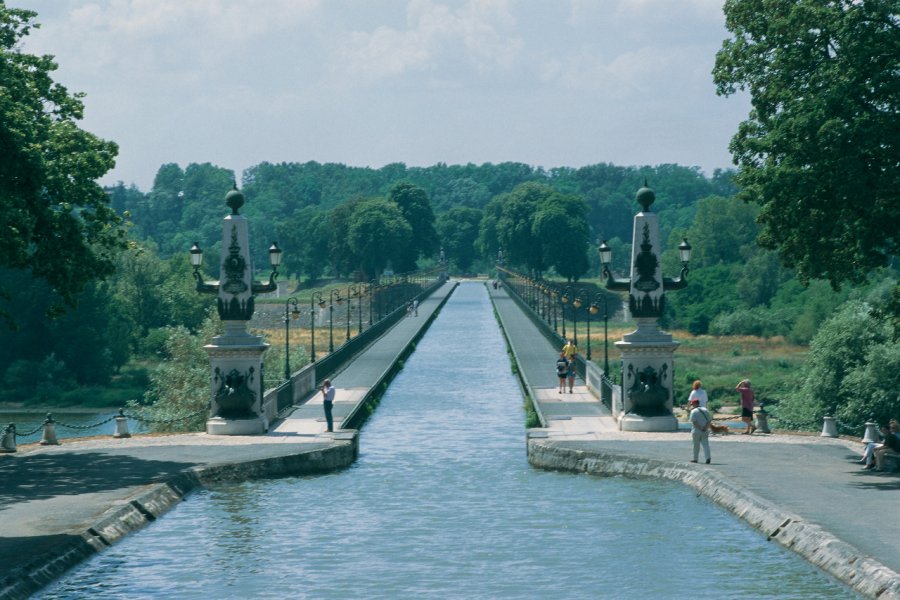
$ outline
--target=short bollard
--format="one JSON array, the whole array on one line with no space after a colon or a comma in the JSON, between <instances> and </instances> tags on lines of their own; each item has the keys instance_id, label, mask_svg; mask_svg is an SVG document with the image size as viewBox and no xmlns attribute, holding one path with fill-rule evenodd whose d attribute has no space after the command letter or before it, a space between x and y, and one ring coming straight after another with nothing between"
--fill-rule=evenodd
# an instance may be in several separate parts
<instances>
[{"instance_id":1,"label":"short bollard","mask_svg":"<svg viewBox=\"0 0 900 600\"><path fill-rule=\"evenodd\" d=\"M124 414L124 410L120 408L119 413L115 418L116 430L113 436L115 438L131 438L128 428L128 418Z\"/></svg>"},{"instance_id":2,"label":"short bollard","mask_svg":"<svg viewBox=\"0 0 900 600\"><path fill-rule=\"evenodd\" d=\"M838 433L836 424L833 418L834 417L826 416L823 419L823 429L819 437L838 437Z\"/></svg>"},{"instance_id":3,"label":"short bollard","mask_svg":"<svg viewBox=\"0 0 900 600\"><path fill-rule=\"evenodd\" d=\"M50 413L49 412L43 426L43 433L42 438L39 443L42 445L59 445L55 430L55 424Z\"/></svg>"},{"instance_id":4,"label":"short bollard","mask_svg":"<svg viewBox=\"0 0 900 600\"><path fill-rule=\"evenodd\" d=\"M16 442L16 432L14 423L10 423L4 430L3 436L0 440L0 452L7 453L13 453L17 451Z\"/></svg>"},{"instance_id":5,"label":"short bollard","mask_svg":"<svg viewBox=\"0 0 900 600\"><path fill-rule=\"evenodd\" d=\"M760 409L756 414L756 425L757 429L760 433L764 433L768 434L771 433L768 424L768 413L764 409Z\"/></svg>"},{"instance_id":6,"label":"short bollard","mask_svg":"<svg viewBox=\"0 0 900 600\"><path fill-rule=\"evenodd\" d=\"M880 439L878 431L877 424L873 422L866 422L864 435L861 441L864 443L877 443Z\"/></svg>"}]
</instances>

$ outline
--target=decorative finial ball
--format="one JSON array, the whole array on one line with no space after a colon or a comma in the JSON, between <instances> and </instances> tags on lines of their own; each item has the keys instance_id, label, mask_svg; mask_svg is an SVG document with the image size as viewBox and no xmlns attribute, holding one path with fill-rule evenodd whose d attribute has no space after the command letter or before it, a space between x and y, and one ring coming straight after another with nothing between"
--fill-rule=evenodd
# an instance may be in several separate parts
<instances>
[{"instance_id":1,"label":"decorative finial ball","mask_svg":"<svg viewBox=\"0 0 900 600\"><path fill-rule=\"evenodd\" d=\"M238 209L244 204L245 200L243 194L239 191L235 185L234 189L227 193L225 199L226 203L232 210L232 214L236 215L239 214Z\"/></svg>"},{"instance_id":2,"label":"decorative finial ball","mask_svg":"<svg viewBox=\"0 0 900 600\"><path fill-rule=\"evenodd\" d=\"M655 193L653 189L648 187L645 180L644 186L639 189L636 194L636 200L642 207L644 212L650 212L650 206L655 202Z\"/></svg>"}]
</instances>

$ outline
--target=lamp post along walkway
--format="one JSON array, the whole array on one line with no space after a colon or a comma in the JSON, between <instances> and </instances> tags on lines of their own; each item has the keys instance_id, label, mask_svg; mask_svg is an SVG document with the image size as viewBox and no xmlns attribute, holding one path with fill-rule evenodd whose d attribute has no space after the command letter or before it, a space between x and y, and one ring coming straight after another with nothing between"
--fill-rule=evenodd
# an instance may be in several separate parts
<instances>
[{"instance_id":1,"label":"lamp post along walkway","mask_svg":"<svg viewBox=\"0 0 900 600\"><path fill-rule=\"evenodd\" d=\"M658 319L662 316L665 305L665 292L684 288L687 284L686 277L692 249L686 240L678 247L683 269L677 279L662 277L660 257L661 252L658 216L649 209L655 200L655 192L645 185L636 193L636 199L643 209L634 216L633 242L630 278L616 278L610 270L612 252L605 241L598 247L607 289L613 291L628 292L629 309L637 324L637 329L615 344L620 350L622 365L623 410L617 415L620 429L626 431L675 431L679 423L673 412L674 400L674 353L679 344L673 340L671 335L658 329Z\"/></svg>"},{"instance_id":2,"label":"lamp post along walkway","mask_svg":"<svg viewBox=\"0 0 900 600\"><path fill-rule=\"evenodd\" d=\"M198 293L216 294L218 314L224 325L224 333L215 337L204 347L210 357L211 369L210 417L207 422L207 434L244 435L261 434L268 430L269 424L262 405L264 388L263 355L269 346L261 337L250 334L247 327L254 311L254 298L258 294L277 290L276 278L281 260L281 251L274 241L268 251L272 270L268 283L255 282L249 250L248 221L238 211L244 203L244 198L236 187L224 197L232 212L223 219L220 276L218 282L204 282L202 275L203 253L196 241L189 251Z\"/></svg>"}]
</instances>

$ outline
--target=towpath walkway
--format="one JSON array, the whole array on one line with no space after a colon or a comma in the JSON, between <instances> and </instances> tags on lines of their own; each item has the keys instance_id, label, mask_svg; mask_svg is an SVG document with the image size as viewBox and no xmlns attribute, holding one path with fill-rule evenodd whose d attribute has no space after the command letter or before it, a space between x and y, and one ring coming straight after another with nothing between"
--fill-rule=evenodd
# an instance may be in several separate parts
<instances>
[{"instance_id":1,"label":"towpath walkway","mask_svg":"<svg viewBox=\"0 0 900 600\"><path fill-rule=\"evenodd\" d=\"M358 438L355 430L326 433L320 393L316 394L265 436L217 436L204 434L142 435L119 439L109 437L61 439L59 446L21 445L14 454L0 454L0 600L25 598L92 554L156 519L196 487L210 481L324 472L348 466L358 455ZM338 428L424 331L457 284L449 281L418 305L418 316L404 318L332 377L336 387L335 424Z\"/></svg>"},{"instance_id":2,"label":"towpath walkway","mask_svg":"<svg viewBox=\"0 0 900 600\"><path fill-rule=\"evenodd\" d=\"M554 365L561 348L554 348L502 288L495 290L487 286L523 378L537 407L545 417L547 428L529 430L529 452L539 450L566 454L583 463L578 468L585 471L584 461L594 458L597 464L606 462L623 473L639 475L642 469L627 465L629 457L667 469L684 469L687 473L713 470L720 481L728 482L762 500L768 507L797 516L804 522L814 524L893 571L885 579L895 581L894 594L900 590L900 492L900 475L863 471L857 461L863 444L848 440L784 434L724 435L711 437L712 465L690 465L692 443L689 431L665 433L620 432L608 410L578 380L574 394L559 394ZM736 380L746 374L736 374Z\"/></svg>"}]
</instances>

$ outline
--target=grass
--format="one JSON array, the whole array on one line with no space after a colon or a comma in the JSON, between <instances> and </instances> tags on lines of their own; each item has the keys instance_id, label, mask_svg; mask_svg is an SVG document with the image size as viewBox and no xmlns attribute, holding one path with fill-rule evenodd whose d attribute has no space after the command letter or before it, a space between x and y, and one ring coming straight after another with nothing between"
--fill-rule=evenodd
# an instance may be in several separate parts
<instances>
[{"instance_id":1,"label":"grass","mask_svg":"<svg viewBox=\"0 0 900 600\"><path fill-rule=\"evenodd\" d=\"M669 331L680 345L675 354L675 405L686 402L693 380L701 379L711 401L715 406L737 404L738 396L734 388L741 379L750 378L758 399L780 400L793 393L797 387L796 376L802 372L809 347L791 344L780 338L761 338L750 336L695 336L685 331ZM609 361L614 380L618 381L620 354L614 343L633 330L634 326L627 323L617 322L609 325ZM602 365L604 345L602 323L599 328L592 322L591 335L592 362ZM587 331L578 323L579 351L585 356L587 346Z\"/></svg>"}]
</instances>

